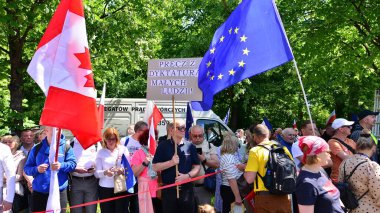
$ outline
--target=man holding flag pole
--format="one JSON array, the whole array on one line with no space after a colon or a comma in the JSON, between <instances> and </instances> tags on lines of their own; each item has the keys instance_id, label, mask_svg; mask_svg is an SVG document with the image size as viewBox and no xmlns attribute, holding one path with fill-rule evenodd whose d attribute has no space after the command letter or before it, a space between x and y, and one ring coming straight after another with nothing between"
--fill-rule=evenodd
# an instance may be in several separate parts
<instances>
[{"instance_id":1,"label":"man holding flag pole","mask_svg":"<svg viewBox=\"0 0 380 213\"><path fill-rule=\"evenodd\" d=\"M33 186L31 209L32 212L36 212L48 210L54 210L54 212L59 212L61 208L66 208L67 202L67 197L68 177L70 172L74 171L76 164L75 156L71 147L67 144L63 135L58 135L56 132L56 128L46 126L45 129L47 136L41 143L33 147L28 156L24 169L26 174L34 177ZM56 147L58 147L58 160L55 159L56 153ZM52 199L48 208L47 206L49 197ZM66 212L66 210L62 210L61 212Z\"/></svg>"},{"instance_id":2,"label":"man holding flag pole","mask_svg":"<svg viewBox=\"0 0 380 213\"><path fill-rule=\"evenodd\" d=\"M33 147L34 152L28 157L25 169L26 174L36 176L33 183L32 210L36 211L51 210L55 211L65 207L65 197L61 197L62 207L56 201L58 196L64 196L63 192L67 186L67 174L76 167L75 157L71 158L66 162L68 156L73 156L72 150L64 151L64 137L57 141L59 148L55 149L50 145L54 140L53 127L61 128L70 130L79 141L83 148L86 149L97 142L101 140L101 127L96 102L96 91L94 87L94 83L84 15L84 10L82 0L61 0L40 42L27 70L29 74L36 82L45 94L46 98L40 121L40 125L50 126L52 136L45 139L41 146L41 152ZM45 154L56 150L54 162L48 161ZM44 199L49 195L48 205Z\"/></svg>"}]
</instances>

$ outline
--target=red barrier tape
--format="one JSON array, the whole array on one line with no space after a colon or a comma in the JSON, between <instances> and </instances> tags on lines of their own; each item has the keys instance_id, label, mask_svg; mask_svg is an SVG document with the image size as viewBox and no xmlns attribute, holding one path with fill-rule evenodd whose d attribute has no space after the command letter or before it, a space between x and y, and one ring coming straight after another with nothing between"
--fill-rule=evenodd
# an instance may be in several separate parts
<instances>
[{"instance_id":1,"label":"red barrier tape","mask_svg":"<svg viewBox=\"0 0 380 213\"><path fill-rule=\"evenodd\" d=\"M140 192L132 194L125 195L109 198L104 199L100 200L93 201L82 204L74 205L75 206L70 206L69 209L77 208L100 203L107 202L119 199L136 195L139 193L146 193L150 191L148 190L146 191ZM157 191L168 188L181 185L186 183L193 182L197 180L202 179L206 177L212 176L222 172L223 171L216 171L218 172L211 173L201 176L189 179L184 181L178 182L160 187L158 187L156 191ZM39 213L50 212L54 212L54 210L45 210L47 211L33 212L34 213ZM68 209L66 208L60 208L63 210Z\"/></svg>"}]
</instances>

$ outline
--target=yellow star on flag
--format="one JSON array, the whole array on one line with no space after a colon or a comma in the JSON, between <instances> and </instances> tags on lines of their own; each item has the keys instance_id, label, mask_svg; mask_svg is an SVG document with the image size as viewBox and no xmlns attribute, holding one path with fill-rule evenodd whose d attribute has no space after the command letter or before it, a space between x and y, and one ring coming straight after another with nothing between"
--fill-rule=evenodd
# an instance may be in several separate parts
<instances>
[{"instance_id":1,"label":"yellow star on flag","mask_svg":"<svg viewBox=\"0 0 380 213\"><path fill-rule=\"evenodd\" d=\"M214 75L210 77L210 80L214 80Z\"/></svg>"},{"instance_id":2,"label":"yellow star on flag","mask_svg":"<svg viewBox=\"0 0 380 213\"><path fill-rule=\"evenodd\" d=\"M223 42L225 37L223 35L220 39L220 42Z\"/></svg>"},{"instance_id":3,"label":"yellow star on flag","mask_svg":"<svg viewBox=\"0 0 380 213\"><path fill-rule=\"evenodd\" d=\"M239 61L241 62L237 62L239 63L239 67L244 67L245 64L243 60Z\"/></svg>"},{"instance_id":4,"label":"yellow star on flag","mask_svg":"<svg viewBox=\"0 0 380 213\"><path fill-rule=\"evenodd\" d=\"M221 73L218 75L218 80L221 80L223 76Z\"/></svg>"},{"instance_id":5,"label":"yellow star on flag","mask_svg":"<svg viewBox=\"0 0 380 213\"><path fill-rule=\"evenodd\" d=\"M232 28L232 27L228 30L229 34L231 34L233 29Z\"/></svg>"},{"instance_id":6,"label":"yellow star on flag","mask_svg":"<svg viewBox=\"0 0 380 213\"><path fill-rule=\"evenodd\" d=\"M250 52L246 47L243 51L243 55L247 55L247 57L249 52Z\"/></svg>"},{"instance_id":7,"label":"yellow star on flag","mask_svg":"<svg viewBox=\"0 0 380 213\"><path fill-rule=\"evenodd\" d=\"M241 38L240 36L241 42L246 42L246 41L248 37L247 38L244 34Z\"/></svg>"},{"instance_id":8,"label":"yellow star on flag","mask_svg":"<svg viewBox=\"0 0 380 213\"><path fill-rule=\"evenodd\" d=\"M210 71L208 71L206 75L207 76L211 75L210 74Z\"/></svg>"},{"instance_id":9,"label":"yellow star on flag","mask_svg":"<svg viewBox=\"0 0 380 213\"><path fill-rule=\"evenodd\" d=\"M236 72L232 69L230 70L229 71L229 75L232 75L232 77L235 73Z\"/></svg>"},{"instance_id":10,"label":"yellow star on flag","mask_svg":"<svg viewBox=\"0 0 380 213\"><path fill-rule=\"evenodd\" d=\"M214 46L211 50L210 48L210 53L213 54L215 53L216 48Z\"/></svg>"},{"instance_id":11,"label":"yellow star on flag","mask_svg":"<svg viewBox=\"0 0 380 213\"><path fill-rule=\"evenodd\" d=\"M206 67L210 67L212 63L211 62L210 60L206 65L208 66Z\"/></svg>"},{"instance_id":12,"label":"yellow star on flag","mask_svg":"<svg viewBox=\"0 0 380 213\"><path fill-rule=\"evenodd\" d=\"M239 30L239 28L237 26L234 30L234 33L237 34Z\"/></svg>"}]
</instances>

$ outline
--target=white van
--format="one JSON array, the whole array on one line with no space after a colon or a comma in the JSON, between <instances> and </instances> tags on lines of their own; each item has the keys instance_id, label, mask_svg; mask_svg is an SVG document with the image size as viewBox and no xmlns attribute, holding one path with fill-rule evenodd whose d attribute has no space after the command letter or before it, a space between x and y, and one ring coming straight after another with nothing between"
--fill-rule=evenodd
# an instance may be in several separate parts
<instances>
[{"instance_id":1,"label":"white van","mask_svg":"<svg viewBox=\"0 0 380 213\"><path fill-rule=\"evenodd\" d=\"M104 126L105 128L110 127L114 127L118 129L121 136L125 136L128 126L144 119L145 109L147 103L147 99L118 98L105 98ZM192 112L194 123L204 127L205 131L205 138L210 142L217 146L220 145L223 139L222 134L225 132L229 132L233 133L229 127L211 110L209 111L194 111ZM173 121L172 101L155 101L156 105L160 110L165 118L159 122L158 126L159 136L166 135L166 124ZM186 115L187 101L175 101L175 113L176 119L181 118L186 119Z\"/></svg>"}]
</instances>

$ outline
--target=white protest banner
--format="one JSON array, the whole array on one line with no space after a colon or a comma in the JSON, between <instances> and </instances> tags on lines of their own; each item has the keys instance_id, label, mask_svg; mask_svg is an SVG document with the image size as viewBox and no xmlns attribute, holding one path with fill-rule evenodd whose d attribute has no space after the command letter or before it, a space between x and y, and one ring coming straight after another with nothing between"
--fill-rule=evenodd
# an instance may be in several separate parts
<instances>
[{"instance_id":1,"label":"white protest banner","mask_svg":"<svg viewBox=\"0 0 380 213\"><path fill-rule=\"evenodd\" d=\"M174 95L175 100L202 101L202 91L198 87L198 68L202 58L179 58L177 59L158 59L150 60L148 64L147 85L147 100L171 100L173 95Z\"/></svg>"}]
</instances>

